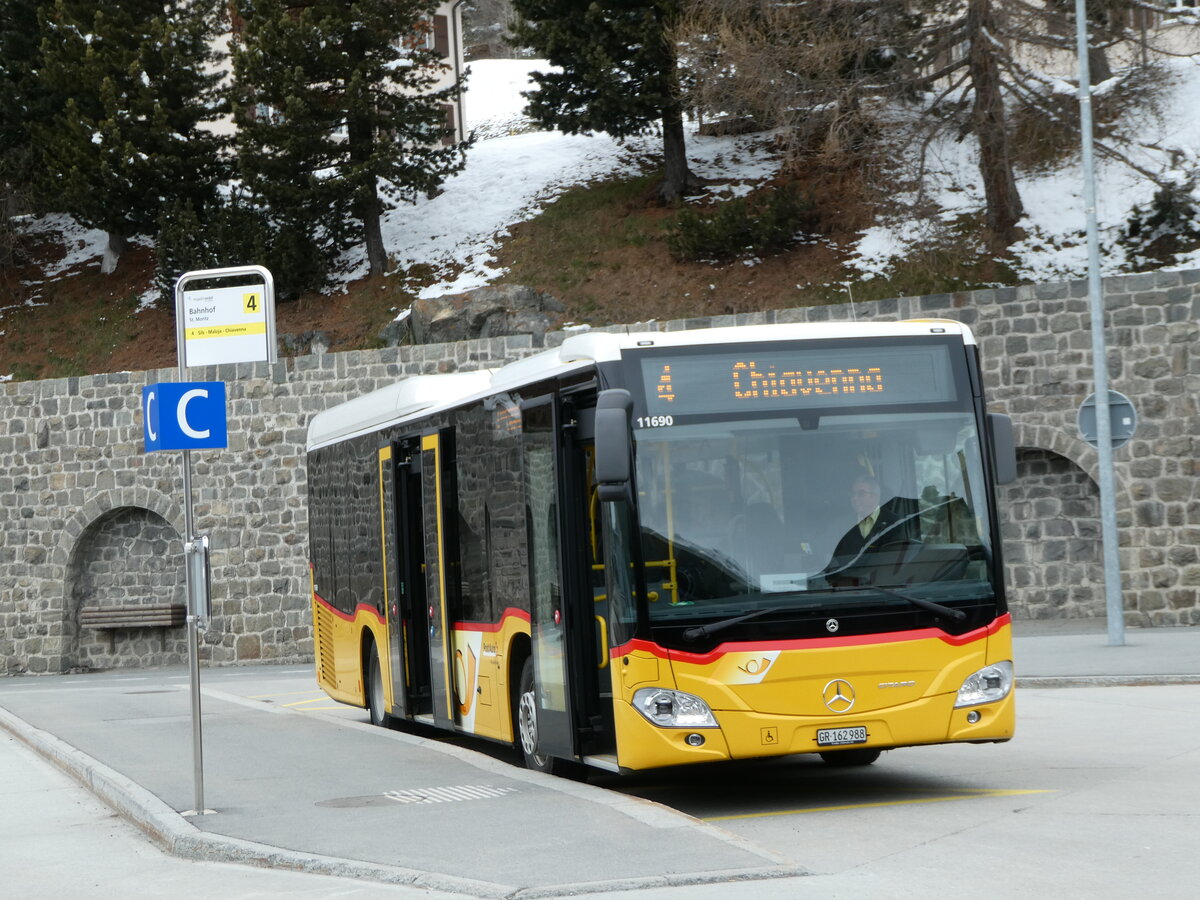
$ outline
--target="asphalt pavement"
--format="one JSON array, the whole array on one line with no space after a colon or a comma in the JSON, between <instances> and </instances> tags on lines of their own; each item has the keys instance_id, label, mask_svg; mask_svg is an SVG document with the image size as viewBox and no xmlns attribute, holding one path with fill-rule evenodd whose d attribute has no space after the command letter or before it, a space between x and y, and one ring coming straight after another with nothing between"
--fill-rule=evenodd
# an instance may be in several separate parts
<instances>
[{"instance_id":1,"label":"asphalt pavement","mask_svg":"<svg viewBox=\"0 0 1200 900\"><path fill-rule=\"evenodd\" d=\"M196 796L186 669L0 679L0 756L0 870L22 896L139 897L169 893L175 897L366 896L549 897L688 886L715 891L730 883L753 881L760 896L786 896L785 885L807 874L803 868L731 833L661 805L584 783L540 775L512 765L516 757L478 743L370 727L362 713L296 690L311 687L311 667L204 669L204 815L193 815ZM1110 646L1104 621L1016 622L1014 651L1018 688L1200 683L1200 627L1126 630L1124 646ZM152 838L166 854L149 845L130 825Z\"/></svg>"}]
</instances>

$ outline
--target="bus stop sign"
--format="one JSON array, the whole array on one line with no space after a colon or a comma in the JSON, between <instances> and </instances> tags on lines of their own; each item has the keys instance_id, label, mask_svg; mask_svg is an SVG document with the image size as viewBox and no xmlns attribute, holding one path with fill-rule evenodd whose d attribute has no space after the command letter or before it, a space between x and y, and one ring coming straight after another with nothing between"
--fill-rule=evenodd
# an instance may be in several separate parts
<instances>
[{"instance_id":1,"label":"bus stop sign","mask_svg":"<svg viewBox=\"0 0 1200 900\"><path fill-rule=\"evenodd\" d=\"M145 451L206 449L228 447L225 401L225 384L221 382L168 382L146 385L142 392L142 408L144 424Z\"/></svg>"},{"instance_id":2,"label":"bus stop sign","mask_svg":"<svg viewBox=\"0 0 1200 900\"><path fill-rule=\"evenodd\" d=\"M1109 414L1111 426L1112 449L1120 448L1130 440L1137 428L1137 415L1133 405L1129 398L1116 391L1108 390ZM1078 412L1078 428L1083 439L1094 448L1098 448L1098 440L1096 394L1092 393L1084 400Z\"/></svg>"}]
</instances>

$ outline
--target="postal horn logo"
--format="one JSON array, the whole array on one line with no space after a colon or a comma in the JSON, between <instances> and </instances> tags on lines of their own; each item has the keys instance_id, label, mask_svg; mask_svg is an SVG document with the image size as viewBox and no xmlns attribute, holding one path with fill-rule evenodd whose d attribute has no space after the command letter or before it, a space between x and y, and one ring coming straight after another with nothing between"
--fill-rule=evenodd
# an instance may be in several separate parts
<instances>
[{"instance_id":1,"label":"postal horn logo","mask_svg":"<svg viewBox=\"0 0 1200 900\"><path fill-rule=\"evenodd\" d=\"M835 679L827 683L823 690L822 695L825 704L832 712L840 714L847 712L855 705L855 691L850 683L841 679Z\"/></svg>"},{"instance_id":2,"label":"postal horn logo","mask_svg":"<svg viewBox=\"0 0 1200 900\"><path fill-rule=\"evenodd\" d=\"M750 676L759 676L764 675L766 671L770 666L774 659L765 657L751 659L742 665L738 666L739 670Z\"/></svg>"}]
</instances>

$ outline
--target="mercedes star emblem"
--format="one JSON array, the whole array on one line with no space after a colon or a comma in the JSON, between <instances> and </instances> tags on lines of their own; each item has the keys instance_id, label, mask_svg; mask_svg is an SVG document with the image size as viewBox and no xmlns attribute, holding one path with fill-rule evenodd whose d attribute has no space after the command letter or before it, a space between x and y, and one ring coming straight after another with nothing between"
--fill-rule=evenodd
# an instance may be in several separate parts
<instances>
[{"instance_id":1,"label":"mercedes star emblem","mask_svg":"<svg viewBox=\"0 0 1200 900\"><path fill-rule=\"evenodd\" d=\"M825 624L825 626L830 633L837 632L840 626L838 620L833 618L829 618Z\"/></svg>"},{"instance_id":2,"label":"mercedes star emblem","mask_svg":"<svg viewBox=\"0 0 1200 900\"><path fill-rule=\"evenodd\" d=\"M822 694L825 705L833 712L839 714L847 712L852 708L855 702L855 693L851 683L841 679L836 679L829 682L825 687Z\"/></svg>"}]
</instances>

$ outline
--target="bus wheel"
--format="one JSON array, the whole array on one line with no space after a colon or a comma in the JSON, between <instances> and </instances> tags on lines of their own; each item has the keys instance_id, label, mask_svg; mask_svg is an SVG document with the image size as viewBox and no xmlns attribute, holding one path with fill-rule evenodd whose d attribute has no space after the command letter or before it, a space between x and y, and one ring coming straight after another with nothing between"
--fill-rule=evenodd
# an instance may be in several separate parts
<instances>
[{"instance_id":1,"label":"bus wheel","mask_svg":"<svg viewBox=\"0 0 1200 900\"><path fill-rule=\"evenodd\" d=\"M555 774L557 760L553 757L537 753L538 737L537 708L534 684L534 668L532 658L527 658L524 663L519 684L518 699L518 725L519 741L527 768L550 774Z\"/></svg>"},{"instance_id":2,"label":"bus wheel","mask_svg":"<svg viewBox=\"0 0 1200 900\"><path fill-rule=\"evenodd\" d=\"M381 666L376 646L372 642L369 655L368 668L367 697L370 720L373 725L384 727L388 724L389 716L385 708L385 704Z\"/></svg>"},{"instance_id":3,"label":"bus wheel","mask_svg":"<svg viewBox=\"0 0 1200 900\"><path fill-rule=\"evenodd\" d=\"M825 763L832 766L843 767L867 766L875 762L880 756L882 751L878 749L856 749L852 750L844 750L823 752L819 754Z\"/></svg>"}]
</instances>

